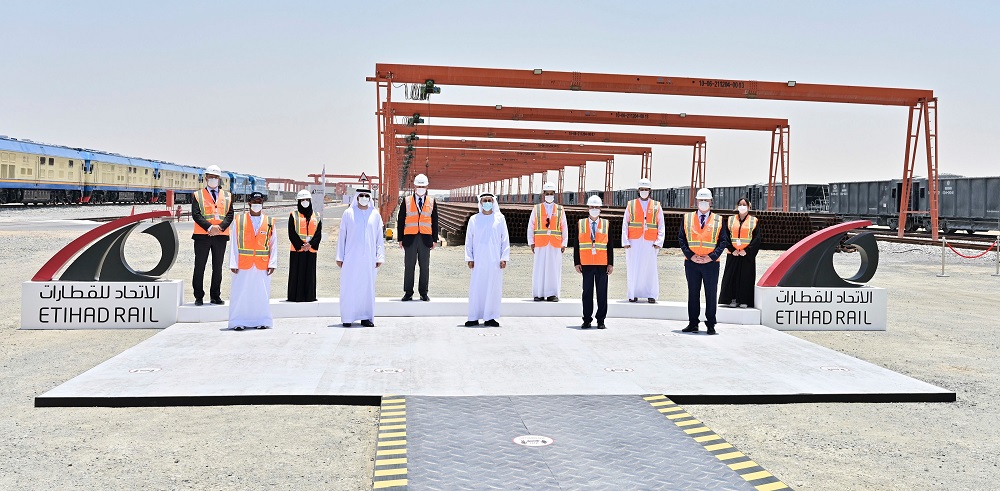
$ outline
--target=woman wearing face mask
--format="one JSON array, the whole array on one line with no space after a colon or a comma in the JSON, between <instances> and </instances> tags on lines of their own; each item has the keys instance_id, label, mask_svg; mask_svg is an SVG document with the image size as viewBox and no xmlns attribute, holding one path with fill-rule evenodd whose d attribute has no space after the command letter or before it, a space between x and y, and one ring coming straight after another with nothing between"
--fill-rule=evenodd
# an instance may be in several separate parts
<instances>
[{"instance_id":1,"label":"woman wearing face mask","mask_svg":"<svg viewBox=\"0 0 1000 491\"><path fill-rule=\"evenodd\" d=\"M742 198L738 201L737 214L728 218L728 228L730 236L730 241L719 299L719 305L723 306L745 308L754 305L754 285L756 277L755 259L760 246L761 238L759 231L758 218L749 214L750 204L746 198Z\"/></svg>"},{"instance_id":2,"label":"woman wearing face mask","mask_svg":"<svg viewBox=\"0 0 1000 491\"><path fill-rule=\"evenodd\" d=\"M287 301L292 302L309 302L316 301L316 285L317 253L322 237L322 223L318 213L314 212L314 208L311 203L311 193L307 190L301 190L297 196L297 209L290 214L288 222L288 236L291 246L289 272L287 290Z\"/></svg>"}]
</instances>

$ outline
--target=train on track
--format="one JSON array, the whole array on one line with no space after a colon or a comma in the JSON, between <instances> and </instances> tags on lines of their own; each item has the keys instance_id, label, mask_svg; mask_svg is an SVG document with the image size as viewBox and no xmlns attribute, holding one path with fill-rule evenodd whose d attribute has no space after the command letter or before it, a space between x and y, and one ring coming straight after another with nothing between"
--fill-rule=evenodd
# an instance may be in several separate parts
<instances>
[{"instance_id":1,"label":"train on track","mask_svg":"<svg viewBox=\"0 0 1000 491\"><path fill-rule=\"evenodd\" d=\"M902 192L902 179L893 180L790 185L788 212L803 212L820 216L828 214L840 221L867 219L877 225L897 230L899 226L899 196ZM1000 229L1000 177L967 177L946 175L939 178L939 230L945 233L990 231ZM741 197L747 197L757 210L766 207L768 192L766 183L749 185L711 188L714 196L714 208L722 210L735 209L736 203ZM690 208L690 187L652 189L651 196L667 208ZM910 210L929 210L927 178L914 178L910 199ZM911 213L904 226L906 231L930 230L930 216L926 213ZM623 207L637 195L635 189L614 190L612 201L605 206ZM582 196L575 192L563 192L562 203L571 205L584 204L588 195L602 193L591 191ZM523 194L506 198L509 202L530 203L531 195ZM781 209L783 202L779 183L772 208Z\"/></svg>"},{"instance_id":2,"label":"train on track","mask_svg":"<svg viewBox=\"0 0 1000 491\"><path fill-rule=\"evenodd\" d=\"M191 201L192 192L204 186L204 168L141 158L130 157L103 151L46 144L0 136L0 204L13 203L31 204L88 203L150 203L165 202L167 191L173 191L175 203L187 203ZM236 201L244 201L250 192L259 191L267 195L267 183L263 177L227 171L221 177L223 187L232 193Z\"/></svg>"}]
</instances>

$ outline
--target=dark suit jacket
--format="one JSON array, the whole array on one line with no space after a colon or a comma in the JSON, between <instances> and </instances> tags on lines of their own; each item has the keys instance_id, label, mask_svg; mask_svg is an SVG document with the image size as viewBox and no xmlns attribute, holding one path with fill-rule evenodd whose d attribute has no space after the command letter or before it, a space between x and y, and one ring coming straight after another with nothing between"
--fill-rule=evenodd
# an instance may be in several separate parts
<instances>
[{"instance_id":1,"label":"dark suit jacket","mask_svg":"<svg viewBox=\"0 0 1000 491\"><path fill-rule=\"evenodd\" d=\"M420 237L429 248L432 243L439 241L439 227L437 207L437 200L435 199L432 206L431 219L432 232L430 235L424 234L408 235L404 235L405 220L406 214L406 197L400 202L399 211L397 217L397 238L405 248L413 244L416 237Z\"/></svg>"},{"instance_id":2,"label":"dark suit jacket","mask_svg":"<svg viewBox=\"0 0 1000 491\"><path fill-rule=\"evenodd\" d=\"M200 207L192 194L191 215L193 221L207 231L212 225L202 214ZM224 231L229 228L234 219L234 213L233 202L230 195L230 200L228 210L226 215L219 226ZM196 240L213 237L205 234L193 234L192 238ZM222 237L222 240L228 240L228 235L221 235L215 237ZM200 189L195 192L202 192Z\"/></svg>"}]
</instances>

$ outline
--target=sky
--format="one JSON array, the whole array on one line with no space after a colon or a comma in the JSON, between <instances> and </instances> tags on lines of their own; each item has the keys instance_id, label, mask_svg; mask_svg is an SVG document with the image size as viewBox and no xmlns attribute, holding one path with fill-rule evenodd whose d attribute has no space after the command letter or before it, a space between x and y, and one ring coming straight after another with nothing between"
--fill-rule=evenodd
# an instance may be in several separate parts
<instances>
[{"instance_id":1,"label":"sky","mask_svg":"<svg viewBox=\"0 0 1000 491\"><path fill-rule=\"evenodd\" d=\"M0 135L200 166L212 165L263 176L302 179L312 173L377 174L375 88L364 78L373 75L376 62L550 70L932 89L939 100L939 172L975 176L1000 176L1000 164L991 145L999 131L1000 99L992 92L1000 83L1000 9L995 2L859 1L824 2L758 1L751 2L439 1L410 2L270 1L3 1L0 28ZM899 107L651 95L444 86L432 103L612 110L787 118L791 127L790 181L797 184L899 178L902 171L908 109ZM770 141L769 133L671 128L669 133L705 135L708 139L707 184L716 187L767 181ZM653 152L653 187L685 186L690 180L691 148L655 146ZM433 119L428 124L577 129L592 131L658 132L656 128ZM640 157L616 157L616 187L634 187L639 175ZM588 166L588 189L603 188L603 163ZM925 161L918 160L917 175L926 175ZM575 170L569 170L566 181L575 187Z\"/></svg>"}]
</instances>

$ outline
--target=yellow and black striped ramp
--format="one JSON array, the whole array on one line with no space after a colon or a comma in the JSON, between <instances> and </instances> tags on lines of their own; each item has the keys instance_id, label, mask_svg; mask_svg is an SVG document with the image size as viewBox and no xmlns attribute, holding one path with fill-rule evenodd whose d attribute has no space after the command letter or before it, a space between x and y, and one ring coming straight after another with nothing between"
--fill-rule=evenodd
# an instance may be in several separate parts
<instances>
[{"instance_id":1,"label":"yellow and black striped ramp","mask_svg":"<svg viewBox=\"0 0 1000 491\"><path fill-rule=\"evenodd\" d=\"M651 395L643 397L647 402L670 421L717 459L721 461L759 491L785 490L790 488L754 461L741 452L704 424L664 395Z\"/></svg>"},{"instance_id":2,"label":"yellow and black striped ramp","mask_svg":"<svg viewBox=\"0 0 1000 491\"><path fill-rule=\"evenodd\" d=\"M406 405L404 396L383 396L381 403L378 433L374 465L373 490L401 491L408 489L408 483L406 417Z\"/></svg>"}]
</instances>

